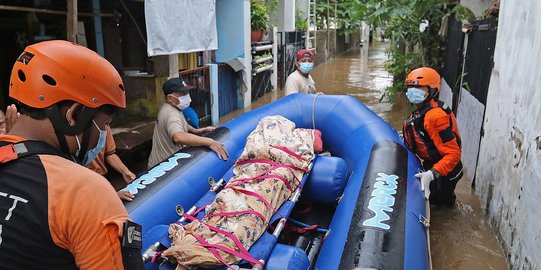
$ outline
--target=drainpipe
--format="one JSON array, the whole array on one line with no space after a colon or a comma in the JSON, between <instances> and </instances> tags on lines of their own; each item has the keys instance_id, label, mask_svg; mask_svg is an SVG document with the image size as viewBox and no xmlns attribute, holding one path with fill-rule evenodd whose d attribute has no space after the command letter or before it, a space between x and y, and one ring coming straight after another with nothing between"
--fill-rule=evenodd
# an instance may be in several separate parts
<instances>
[{"instance_id":1,"label":"drainpipe","mask_svg":"<svg viewBox=\"0 0 541 270\"><path fill-rule=\"evenodd\" d=\"M250 4L250 0L244 0L244 39L244 54L243 63L246 68L242 72L242 81L241 90L239 94L238 103L238 108L245 108L251 106L251 95L252 91L251 86L252 70L251 65L252 67L251 41L250 37L251 29Z\"/></svg>"},{"instance_id":2,"label":"drainpipe","mask_svg":"<svg viewBox=\"0 0 541 270\"><path fill-rule=\"evenodd\" d=\"M278 61L277 54L278 56L277 41L278 41L277 36L277 27L273 27L272 29L273 45L272 51L273 59L273 71L271 75L271 82L273 89L274 92L278 89L277 82L278 65Z\"/></svg>"},{"instance_id":3,"label":"drainpipe","mask_svg":"<svg viewBox=\"0 0 541 270\"><path fill-rule=\"evenodd\" d=\"M209 69L209 73L211 102L211 122L213 126L214 126L218 125L219 119L219 104L218 81L218 65L216 64L208 64Z\"/></svg>"},{"instance_id":4,"label":"drainpipe","mask_svg":"<svg viewBox=\"0 0 541 270\"><path fill-rule=\"evenodd\" d=\"M96 43L96 49L97 53L103 57L105 57L104 52L103 36L102 25L101 17L99 16L100 12L100 0L93 0L92 3L92 7L94 16L93 17L95 33Z\"/></svg>"},{"instance_id":5,"label":"drainpipe","mask_svg":"<svg viewBox=\"0 0 541 270\"><path fill-rule=\"evenodd\" d=\"M326 49L325 62L327 61L329 57L330 45L330 32L329 24L330 26L329 17L329 9L330 4L329 0L327 0L327 6L326 23L327 38L326 43Z\"/></svg>"}]
</instances>

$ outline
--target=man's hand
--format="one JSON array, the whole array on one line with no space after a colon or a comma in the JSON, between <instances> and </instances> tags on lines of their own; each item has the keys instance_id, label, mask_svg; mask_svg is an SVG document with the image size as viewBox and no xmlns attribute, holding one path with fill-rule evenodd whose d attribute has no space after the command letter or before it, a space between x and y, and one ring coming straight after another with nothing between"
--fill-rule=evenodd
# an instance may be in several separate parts
<instances>
[{"instance_id":1,"label":"man's hand","mask_svg":"<svg viewBox=\"0 0 541 270\"><path fill-rule=\"evenodd\" d=\"M196 131L198 134L202 134L208 132L214 131L217 128L212 126L207 126L207 127L196 129Z\"/></svg>"},{"instance_id":2,"label":"man's hand","mask_svg":"<svg viewBox=\"0 0 541 270\"><path fill-rule=\"evenodd\" d=\"M216 153L220 159L225 160L227 160L229 156L228 152L227 152L222 143L218 142L219 141L212 140L211 144L208 147Z\"/></svg>"},{"instance_id":3,"label":"man's hand","mask_svg":"<svg viewBox=\"0 0 541 270\"><path fill-rule=\"evenodd\" d=\"M5 132L6 134L12 129L20 114L17 111L17 109L15 105L13 104L9 106L8 106L6 110L5 119Z\"/></svg>"},{"instance_id":4,"label":"man's hand","mask_svg":"<svg viewBox=\"0 0 541 270\"><path fill-rule=\"evenodd\" d=\"M127 171L122 173L122 175L124 179L126 182L127 183L131 183L134 179L135 181L136 176L131 171L127 170Z\"/></svg>"},{"instance_id":5,"label":"man's hand","mask_svg":"<svg viewBox=\"0 0 541 270\"><path fill-rule=\"evenodd\" d=\"M421 180L421 190L424 191L425 197L428 200L430 196L430 183L435 179L434 175L431 170L427 170L429 171L421 172L414 175Z\"/></svg>"},{"instance_id":6,"label":"man's hand","mask_svg":"<svg viewBox=\"0 0 541 270\"><path fill-rule=\"evenodd\" d=\"M131 201L133 200L135 196L129 192L127 191L118 191L117 193L120 199L123 200L127 201Z\"/></svg>"}]
</instances>

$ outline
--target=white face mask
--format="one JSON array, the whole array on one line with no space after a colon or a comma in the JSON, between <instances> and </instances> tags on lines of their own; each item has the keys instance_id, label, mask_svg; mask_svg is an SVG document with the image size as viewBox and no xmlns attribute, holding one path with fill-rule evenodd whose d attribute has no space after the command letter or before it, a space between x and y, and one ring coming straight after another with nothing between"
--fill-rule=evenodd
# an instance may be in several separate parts
<instances>
[{"instance_id":1,"label":"white face mask","mask_svg":"<svg viewBox=\"0 0 541 270\"><path fill-rule=\"evenodd\" d=\"M406 95L409 101L413 104L419 104L423 102L426 98L428 96L426 91L423 90L415 87L409 87L407 90Z\"/></svg>"},{"instance_id":2,"label":"white face mask","mask_svg":"<svg viewBox=\"0 0 541 270\"><path fill-rule=\"evenodd\" d=\"M99 132L99 138L96 147L87 151L83 159L80 164L85 165L89 164L92 161L96 158L100 151L104 148L106 141L107 134L106 130L101 130L95 122L93 119L92 121L94 125L98 130ZM81 149L81 145L79 140L77 136L75 136L76 141L79 149L77 150L75 155L78 157Z\"/></svg>"},{"instance_id":3,"label":"white face mask","mask_svg":"<svg viewBox=\"0 0 541 270\"><path fill-rule=\"evenodd\" d=\"M191 100L191 98L189 94L182 96L177 98L179 102L176 106L179 110L183 110L190 106Z\"/></svg>"}]
</instances>

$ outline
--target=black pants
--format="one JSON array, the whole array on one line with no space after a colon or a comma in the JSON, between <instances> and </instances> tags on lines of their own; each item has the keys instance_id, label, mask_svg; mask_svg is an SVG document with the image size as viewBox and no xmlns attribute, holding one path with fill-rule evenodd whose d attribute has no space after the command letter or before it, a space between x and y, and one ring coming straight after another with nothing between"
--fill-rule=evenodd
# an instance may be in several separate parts
<instances>
[{"instance_id":1,"label":"black pants","mask_svg":"<svg viewBox=\"0 0 541 270\"><path fill-rule=\"evenodd\" d=\"M463 176L462 164L460 161L455 168L446 176L439 177L430 183L430 196L429 200L430 204L441 206L445 206L451 208L455 206L456 196L454 191L456 186L458 182ZM427 170L431 168L433 164L430 164L430 167L426 168L424 163L423 166Z\"/></svg>"}]
</instances>

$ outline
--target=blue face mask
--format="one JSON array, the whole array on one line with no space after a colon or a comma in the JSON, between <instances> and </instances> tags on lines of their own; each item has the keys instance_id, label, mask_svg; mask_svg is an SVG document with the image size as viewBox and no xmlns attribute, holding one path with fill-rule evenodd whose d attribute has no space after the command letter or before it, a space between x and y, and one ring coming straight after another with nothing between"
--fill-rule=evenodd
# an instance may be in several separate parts
<instances>
[{"instance_id":1,"label":"blue face mask","mask_svg":"<svg viewBox=\"0 0 541 270\"><path fill-rule=\"evenodd\" d=\"M426 93L424 90L412 87L411 87L407 89L406 95L409 101L413 104L419 104L423 102L426 98L427 91Z\"/></svg>"},{"instance_id":2,"label":"blue face mask","mask_svg":"<svg viewBox=\"0 0 541 270\"><path fill-rule=\"evenodd\" d=\"M106 140L107 135L107 131L105 130L100 130L97 124L96 124L93 119L93 121L92 121L94 125L99 131L99 138L96 147L86 152L85 156L81 164L83 165L87 165L88 164L96 158L100 151L104 148ZM76 155L77 156L78 156L80 149L80 144L79 139L75 136L77 143L79 146L79 150L77 150Z\"/></svg>"},{"instance_id":3,"label":"blue face mask","mask_svg":"<svg viewBox=\"0 0 541 270\"><path fill-rule=\"evenodd\" d=\"M314 64L309 62L302 62L299 64L299 68L301 72L305 74L309 74L312 70L314 66Z\"/></svg>"}]
</instances>

